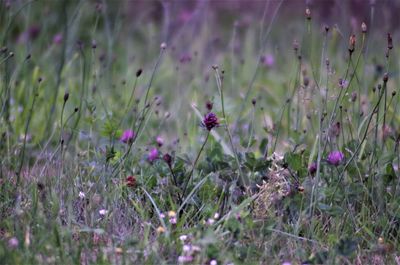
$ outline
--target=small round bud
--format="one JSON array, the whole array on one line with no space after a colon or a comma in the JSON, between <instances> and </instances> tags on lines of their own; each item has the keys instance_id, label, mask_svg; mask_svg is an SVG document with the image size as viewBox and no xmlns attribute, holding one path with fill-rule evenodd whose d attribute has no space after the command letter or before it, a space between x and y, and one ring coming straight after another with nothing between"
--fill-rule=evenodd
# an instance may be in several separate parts
<instances>
[{"instance_id":1,"label":"small round bud","mask_svg":"<svg viewBox=\"0 0 400 265\"><path fill-rule=\"evenodd\" d=\"M357 92L353 91L351 95L351 101L354 102L356 101L357 97Z\"/></svg>"},{"instance_id":2,"label":"small round bud","mask_svg":"<svg viewBox=\"0 0 400 265\"><path fill-rule=\"evenodd\" d=\"M171 155L170 155L167 153L163 155L163 159L167 164L170 168L172 164L172 159Z\"/></svg>"},{"instance_id":3,"label":"small round bud","mask_svg":"<svg viewBox=\"0 0 400 265\"><path fill-rule=\"evenodd\" d=\"M307 19L307 20L311 20L311 12L309 8L307 7L305 11L305 15Z\"/></svg>"},{"instance_id":4,"label":"small round bud","mask_svg":"<svg viewBox=\"0 0 400 265\"><path fill-rule=\"evenodd\" d=\"M386 83L388 82L388 73L385 73L383 77L383 82Z\"/></svg>"},{"instance_id":5,"label":"small round bud","mask_svg":"<svg viewBox=\"0 0 400 265\"><path fill-rule=\"evenodd\" d=\"M38 79L38 83L41 83L43 79L41 78L43 77L39 77Z\"/></svg>"},{"instance_id":6,"label":"small round bud","mask_svg":"<svg viewBox=\"0 0 400 265\"><path fill-rule=\"evenodd\" d=\"M160 48L164 50L167 48L167 45L164 41L162 44L161 42Z\"/></svg>"},{"instance_id":7,"label":"small round bud","mask_svg":"<svg viewBox=\"0 0 400 265\"><path fill-rule=\"evenodd\" d=\"M362 22L361 27L362 33L366 33L367 31L367 26L365 22Z\"/></svg>"},{"instance_id":8,"label":"small round bud","mask_svg":"<svg viewBox=\"0 0 400 265\"><path fill-rule=\"evenodd\" d=\"M213 107L213 102L212 102L208 100L206 103L206 109L209 111L211 111Z\"/></svg>"},{"instance_id":9,"label":"small round bud","mask_svg":"<svg viewBox=\"0 0 400 265\"><path fill-rule=\"evenodd\" d=\"M136 73L136 77L139 77L142 73L142 69L138 69Z\"/></svg>"},{"instance_id":10,"label":"small round bud","mask_svg":"<svg viewBox=\"0 0 400 265\"><path fill-rule=\"evenodd\" d=\"M328 32L330 28L328 25L324 25L325 32L328 33Z\"/></svg>"},{"instance_id":11,"label":"small round bud","mask_svg":"<svg viewBox=\"0 0 400 265\"><path fill-rule=\"evenodd\" d=\"M64 98L64 102L67 102L69 98L69 93L67 92L65 92L64 96L63 100Z\"/></svg>"},{"instance_id":12,"label":"small round bud","mask_svg":"<svg viewBox=\"0 0 400 265\"><path fill-rule=\"evenodd\" d=\"M9 54L10 57L13 57L14 55L13 51L12 53L11 51Z\"/></svg>"},{"instance_id":13,"label":"small round bud","mask_svg":"<svg viewBox=\"0 0 400 265\"><path fill-rule=\"evenodd\" d=\"M256 104L256 98L253 98L252 101L252 105L255 106Z\"/></svg>"},{"instance_id":14,"label":"small round bud","mask_svg":"<svg viewBox=\"0 0 400 265\"><path fill-rule=\"evenodd\" d=\"M74 112L78 112L79 110L79 108L77 107L75 107Z\"/></svg>"},{"instance_id":15,"label":"small round bud","mask_svg":"<svg viewBox=\"0 0 400 265\"><path fill-rule=\"evenodd\" d=\"M352 34L349 39L349 51L350 53L354 52L356 40L356 38L354 34Z\"/></svg>"},{"instance_id":16,"label":"small round bud","mask_svg":"<svg viewBox=\"0 0 400 265\"><path fill-rule=\"evenodd\" d=\"M310 82L309 77L305 76L303 79L303 85L306 87L308 87L309 83Z\"/></svg>"},{"instance_id":17,"label":"small round bud","mask_svg":"<svg viewBox=\"0 0 400 265\"><path fill-rule=\"evenodd\" d=\"M392 93L392 97L394 97L396 95L396 91L393 91Z\"/></svg>"},{"instance_id":18,"label":"small round bud","mask_svg":"<svg viewBox=\"0 0 400 265\"><path fill-rule=\"evenodd\" d=\"M297 52L299 48L299 44L297 40L295 39L293 42L293 48L295 52Z\"/></svg>"},{"instance_id":19,"label":"small round bud","mask_svg":"<svg viewBox=\"0 0 400 265\"><path fill-rule=\"evenodd\" d=\"M91 47L92 45L92 49L96 49L97 47L97 42L94 40L92 40Z\"/></svg>"}]
</instances>

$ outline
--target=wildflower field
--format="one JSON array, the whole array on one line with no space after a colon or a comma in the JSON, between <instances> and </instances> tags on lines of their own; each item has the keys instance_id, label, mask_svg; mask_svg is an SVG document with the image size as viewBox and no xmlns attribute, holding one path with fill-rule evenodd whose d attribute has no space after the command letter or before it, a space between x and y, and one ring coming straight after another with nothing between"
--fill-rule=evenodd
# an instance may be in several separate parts
<instances>
[{"instance_id":1,"label":"wildflower field","mask_svg":"<svg viewBox=\"0 0 400 265\"><path fill-rule=\"evenodd\" d=\"M1 0L0 8L0 264L205 264L209 265L270 264L400 264L400 111L399 100L400 2L396 0L214 0Z\"/></svg>"}]
</instances>

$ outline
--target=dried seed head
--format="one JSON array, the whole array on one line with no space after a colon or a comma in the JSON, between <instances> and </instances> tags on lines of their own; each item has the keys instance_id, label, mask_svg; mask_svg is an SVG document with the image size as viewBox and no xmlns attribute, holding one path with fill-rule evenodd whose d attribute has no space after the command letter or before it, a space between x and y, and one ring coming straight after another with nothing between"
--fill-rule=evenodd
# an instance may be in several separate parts
<instances>
[{"instance_id":1,"label":"dried seed head","mask_svg":"<svg viewBox=\"0 0 400 265\"><path fill-rule=\"evenodd\" d=\"M389 50L393 49L393 44L392 37L390 33L387 33L387 42L388 48Z\"/></svg>"},{"instance_id":2,"label":"dried seed head","mask_svg":"<svg viewBox=\"0 0 400 265\"><path fill-rule=\"evenodd\" d=\"M356 40L356 36L353 34L352 34L349 39L349 52L352 53L354 52Z\"/></svg>"},{"instance_id":3,"label":"dried seed head","mask_svg":"<svg viewBox=\"0 0 400 265\"><path fill-rule=\"evenodd\" d=\"M362 22L361 27L362 33L366 33L367 31L367 26L365 22Z\"/></svg>"},{"instance_id":4,"label":"dried seed head","mask_svg":"<svg viewBox=\"0 0 400 265\"><path fill-rule=\"evenodd\" d=\"M305 87L308 87L310 79L309 81L309 79L306 75L303 79L303 83Z\"/></svg>"},{"instance_id":5,"label":"dried seed head","mask_svg":"<svg viewBox=\"0 0 400 265\"><path fill-rule=\"evenodd\" d=\"M293 48L296 53L297 53L297 52L299 48L299 44L297 40L295 39L293 42Z\"/></svg>"},{"instance_id":6,"label":"dried seed head","mask_svg":"<svg viewBox=\"0 0 400 265\"><path fill-rule=\"evenodd\" d=\"M354 102L356 101L357 97L357 92L353 91L351 95L351 101Z\"/></svg>"},{"instance_id":7,"label":"dried seed head","mask_svg":"<svg viewBox=\"0 0 400 265\"><path fill-rule=\"evenodd\" d=\"M383 77L383 82L386 83L388 82L388 73L385 73Z\"/></svg>"}]
</instances>

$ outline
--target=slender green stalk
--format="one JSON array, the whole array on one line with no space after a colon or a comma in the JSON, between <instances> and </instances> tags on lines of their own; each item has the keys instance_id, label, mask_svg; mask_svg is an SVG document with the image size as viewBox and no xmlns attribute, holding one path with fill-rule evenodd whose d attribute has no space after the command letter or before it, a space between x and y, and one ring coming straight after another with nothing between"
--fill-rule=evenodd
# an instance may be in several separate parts
<instances>
[{"instance_id":1,"label":"slender green stalk","mask_svg":"<svg viewBox=\"0 0 400 265\"><path fill-rule=\"evenodd\" d=\"M33 111L36 101L38 94L39 85L38 84L36 90L35 88L33 94L33 98L31 106L29 110L28 116L25 127L24 135L23 144L20 156L20 160L19 167L16 173L17 177L17 182L16 187L19 187L20 185L20 179L21 173L23 166L25 158L26 142L28 132L30 123L32 119L34 111Z\"/></svg>"},{"instance_id":2,"label":"slender green stalk","mask_svg":"<svg viewBox=\"0 0 400 265\"><path fill-rule=\"evenodd\" d=\"M193 175L194 170L196 166L202 152L209 138L210 132L211 131L208 131L205 139L196 157L196 158L193 163L191 171L189 172L188 176L184 185L183 191L182 193L183 197L185 196L188 185Z\"/></svg>"},{"instance_id":3,"label":"slender green stalk","mask_svg":"<svg viewBox=\"0 0 400 265\"><path fill-rule=\"evenodd\" d=\"M235 159L238 168L240 179L242 184L247 187L250 183L250 182L247 177L243 174L239 160L238 153L233 143L232 136L231 132L230 132L228 119L225 113L224 97L223 90L223 84L221 76L218 70L218 67L212 67L214 68L217 85L219 92L221 101L221 105L223 118L225 122L225 128L228 135L229 140Z\"/></svg>"}]
</instances>

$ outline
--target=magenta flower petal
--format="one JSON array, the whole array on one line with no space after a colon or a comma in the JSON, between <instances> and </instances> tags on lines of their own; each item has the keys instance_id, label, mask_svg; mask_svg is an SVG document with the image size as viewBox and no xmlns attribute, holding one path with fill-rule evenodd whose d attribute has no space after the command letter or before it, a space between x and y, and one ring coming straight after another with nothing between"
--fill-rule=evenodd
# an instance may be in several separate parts
<instances>
[{"instance_id":1,"label":"magenta flower petal","mask_svg":"<svg viewBox=\"0 0 400 265\"><path fill-rule=\"evenodd\" d=\"M152 148L149 153L148 158L149 162L153 162L154 161L158 158L159 154L157 148Z\"/></svg>"},{"instance_id":2,"label":"magenta flower petal","mask_svg":"<svg viewBox=\"0 0 400 265\"><path fill-rule=\"evenodd\" d=\"M336 166L340 165L344 160L344 154L341 152L337 150L330 152L327 158L327 162L331 165Z\"/></svg>"},{"instance_id":3,"label":"magenta flower petal","mask_svg":"<svg viewBox=\"0 0 400 265\"><path fill-rule=\"evenodd\" d=\"M128 129L124 131L120 139L120 141L124 143L128 143L132 142L135 136L135 134L132 129Z\"/></svg>"}]
</instances>

